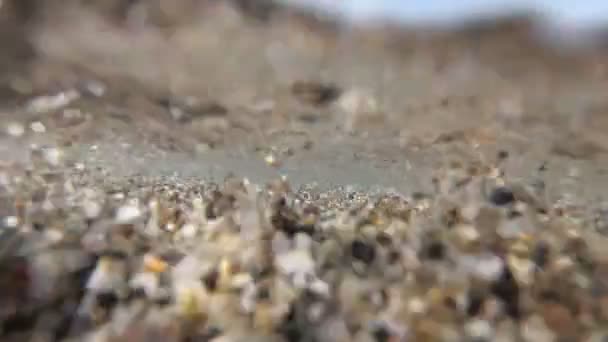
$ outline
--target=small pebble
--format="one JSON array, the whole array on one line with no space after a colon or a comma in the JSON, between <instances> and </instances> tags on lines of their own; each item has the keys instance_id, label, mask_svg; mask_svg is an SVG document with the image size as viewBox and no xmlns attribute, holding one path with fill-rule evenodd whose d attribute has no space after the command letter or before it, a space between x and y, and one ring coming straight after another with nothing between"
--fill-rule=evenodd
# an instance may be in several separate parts
<instances>
[{"instance_id":1,"label":"small pebble","mask_svg":"<svg viewBox=\"0 0 608 342\"><path fill-rule=\"evenodd\" d=\"M141 209L138 207L134 205L126 205L119 208L116 214L116 221L119 223L129 223L141 217L142 213Z\"/></svg>"},{"instance_id":2,"label":"small pebble","mask_svg":"<svg viewBox=\"0 0 608 342\"><path fill-rule=\"evenodd\" d=\"M265 163L272 167L280 167L281 163L277 157L273 154L267 154L264 158Z\"/></svg>"},{"instance_id":3,"label":"small pebble","mask_svg":"<svg viewBox=\"0 0 608 342\"><path fill-rule=\"evenodd\" d=\"M30 128L33 132L38 133L44 133L46 132L46 128L43 123L39 122L41 121L37 121L30 124Z\"/></svg>"},{"instance_id":4,"label":"small pebble","mask_svg":"<svg viewBox=\"0 0 608 342\"><path fill-rule=\"evenodd\" d=\"M33 99L28 103L27 108L30 111L36 113L41 113L48 112L59 109L68 105L80 97L80 94L75 90L70 90L65 92L62 92L56 95L45 96L41 96Z\"/></svg>"},{"instance_id":5,"label":"small pebble","mask_svg":"<svg viewBox=\"0 0 608 342\"><path fill-rule=\"evenodd\" d=\"M64 155L62 150L55 148L45 148L43 152L46 162L53 166L59 166L61 163L63 159Z\"/></svg>"},{"instance_id":6,"label":"small pebble","mask_svg":"<svg viewBox=\"0 0 608 342\"><path fill-rule=\"evenodd\" d=\"M14 137L20 137L24 135L25 131L25 130L24 126L18 123L12 122L14 123L9 123L6 127L6 133L11 136Z\"/></svg>"},{"instance_id":7,"label":"small pebble","mask_svg":"<svg viewBox=\"0 0 608 342\"><path fill-rule=\"evenodd\" d=\"M504 187L498 187L491 192L489 196L490 202L497 206L505 206L510 204L515 201L515 197L513 193L508 189Z\"/></svg>"},{"instance_id":8,"label":"small pebble","mask_svg":"<svg viewBox=\"0 0 608 342\"><path fill-rule=\"evenodd\" d=\"M475 319L477 320L473 320L466 324L465 329L468 335L472 341L492 341L494 334L493 329L491 325L488 321L480 319Z\"/></svg>"},{"instance_id":9,"label":"small pebble","mask_svg":"<svg viewBox=\"0 0 608 342\"><path fill-rule=\"evenodd\" d=\"M8 216L4 218L4 226L8 228L15 228L17 227L19 223L19 219L15 216Z\"/></svg>"},{"instance_id":10,"label":"small pebble","mask_svg":"<svg viewBox=\"0 0 608 342\"><path fill-rule=\"evenodd\" d=\"M97 81L89 81L85 83L84 88L88 93L96 97L102 97L106 93L107 89L106 85L101 82Z\"/></svg>"},{"instance_id":11,"label":"small pebble","mask_svg":"<svg viewBox=\"0 0 608 342\"><path fill-rule=\"evenodd\" d=\"M351 243L351 253L354 258L367 264L369 264L373 262L376 256L376 252L373 244L360 240L356 240Z\"/></svg>"}]
</instances>

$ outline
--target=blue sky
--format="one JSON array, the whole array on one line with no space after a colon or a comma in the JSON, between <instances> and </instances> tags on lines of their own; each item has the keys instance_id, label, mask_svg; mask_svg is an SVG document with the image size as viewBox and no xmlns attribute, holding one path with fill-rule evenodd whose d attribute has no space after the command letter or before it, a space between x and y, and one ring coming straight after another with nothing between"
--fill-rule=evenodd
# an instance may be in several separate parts
<instances>
[{"instance_id":1,"label":"blue sky","mask_svg":"<svg viewBox=\"0 0 608 342\"><path fill-rule=\"evenodd\" d=\"M608 0L465 0L282 0L305 4L311 4L317 7L336 12L351 18L359 18L363 19L376 16L398 19L412 23L420 22L443 23L457 22L482 16L489 16L507 14L515 10L528 10L544 14L550 21L567 26L582 27L601 25L608 22Z\"/></svg>"}]
</instances>

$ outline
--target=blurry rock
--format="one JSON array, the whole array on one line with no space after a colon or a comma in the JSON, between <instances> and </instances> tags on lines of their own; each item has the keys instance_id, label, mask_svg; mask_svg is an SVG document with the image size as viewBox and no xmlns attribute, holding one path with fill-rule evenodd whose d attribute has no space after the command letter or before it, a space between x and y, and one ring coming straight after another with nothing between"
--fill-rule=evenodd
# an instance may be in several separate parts
<instances>
[{"instance_id":1,"label":"blurry rock","mask_svg":"<svg viewBox=\"0 0 608 342\"><path fill-rule=\"evenodd\" d=\"M58 127L63 128L75 127L87 121L87 115L78 109L71 109L67 108L57 114L57 118L55 122Z\"/></svg>"},{"instance_id":2,"label":"blurry rock","mask_svg":"<svg viewBox=\"0 0 608 342\"><path fill-rule=\"evenodd\" d=\"M13 137L20 137L25 133L25 129L23 125L19 123L15 122L12 122L7 124L5 129L7 134Z\"/></svg>"},{"instance_id":3,"label":"blurry rock","mask_svg":"<svg viewBox=\"0 0 608 342\"><path fill-rule=\"evenodd\" d=\"M580 335L579 326L577 320L573 313L566 307L558 303L554 303L546 303L542 308L542 314L545 324L554 332L562 338L571 338L575 340Z\"/></svg>"},{"instance_id":4,"label":"blurry rock","mask_svg":"<svg viewBox=\"0 0 608 342\"><path fill-rule=\"evenodd\" d=\"M170 105L169 109L173 119L181 123L185 123L204 118L218 117L222 117L228 114L228 109L223 105L214 101L202 103L189 103L181 106L177 105Z\"/></svg>"},{"instance_id":5,"label":"blurry rock","mask_svg":"<svg viewBox=\"0 0 608 342\"><path fill-rule=\"evenodd\" d=\"M492 341L494 334L494 330L490 323L486 320L476 319L466 324L465 330L470 339L474 341Z\"/></svg>"},{"instance_id":6,"label":"blurry rock","mask_svg":"<svg viewBox=\"0 0 608 342\"><path fill-rule=\"evenodd\" d=\"M522 326L522 336L528 341L533 341L544 342L555 341L557 335L549 329L545 323L542 318L537 315L533 315L525 320Z\"/></svg>"},{"instance_id":7,"label":"blurry rock","mask_svg":"<svg viewBox=\"0 0 608 342\"><path fill-rule=\"evenodd\" d=\"M31 100L27 105L27 110L36 113L41 113L48 112L62 108L68 105L80 97L80 93L75 90L69 90L55 95L43 96L37 97Z\"/></svg>"},{"instance_id":8,"label":"blurry rock","mask_svg":"<svg viewBox=\"0 0 608 342\"><path fill-rule=\"evenodd\" d=\"M139 219L143 214L141 210L138 206L134 205L125 205L117 209L116 215L116 219L115 217L116 222L121 224L130 223L135 220Z\"/></svg>"},{"instance_id":9,"label":"blurry rock","mask_svg":"<svg viewBox=\"0 0 608 342\"><path fill-rule=\"evenodd\" d=\"M360 89L351 89L340 96L340 97L337 103L338 107L342 113L344 129L348 132L355 132L367 125L384 121L384 116L375 97L370 92Z\"/></svg>"},{"instance_id":10,"label":"blurry rock","mask_svg":"<svg viewBox=\"0 0 608 342\"><path fill-rule=\"evenodd\" d=\"M38 133L45 133L46 131L46 127L43 123L39 121L35 121L30 124L30 128L33 132Z\"/></svg>"},{"instance_id":11,"label":"blurry rock","mask_svg":"<svg viewBox=\"0 0 608 342\"><path fill-rule=\"evenodd\" d=\"M315 82L297 81L292 84L291 89L293 96L303 103L316 106L325 106L336 100L341 94L341 89L334 85Z\"/></svg>"},{"instance_id":12,"label":"blurry rock","mask_svg":"<svg viewBox=\"0 0 608 342\"><path fill-rule=\"evenodd\" d=\"M176 324L168 319L166 316L163 321L160 317L155 319L138 320L126 328L126 330L109 338L101 338L100 341L117 342L121 341L140 342L148 341L153 342L175 342L184 340L182 332ZM98 339L93 338L92 341L97 341Z\"/></svg>"},{"instance_id":13,"label":"blurry rock","mask_svg":"<svg viewBox=\"0 0 608 342\"><path fill-rule=\"evenodd\" d=\"M489 201L493 204L497 206L504 206L512 203L515 201L515 197L512 191L505 187L497 187L490 192L489 197Z\"/></svg>"},{"instance_id":14,"label":"blurry rock","mask_svg":"<svg viewBox=\"0 0 608 342\"><path fill-rule=\"evenodd\" d=\"M202 141L212 146L216 144L221 144L224 140L224 136L226 133L232 126L231 122L224 116L208 116L195 119L190 122L190 129L193 130Z\"/></svg>"},{"instance_id":15,"label":"blurry rock","mask_svg":"<svg viewBox=\"0 0 608 342\"><path fill-rule=\"evenodd\" d=\"M245 14L255 19L265 22L267 22L271 17L278 9L277 2L272 0L259 0L255 1L247 0L231 0L231 2L235 4L235 6Z\"/></svg>"},{"instance_id":16,"label":"blurry rock","mask_svg":"<svg viewBox=\"0 0 608 342\"><path fill-rule=\"evenodd\" d=\"M86 81L81 84L81 91L83 95L87 95L95 97L101 97L105 95L107 91L107 86L103 83L99 81L93 80L88 80L90 81Z\"/></svg>"},{"instance_id":17,"label":"blurry rock","mask_svg":"<svg viewBox=\"0 0 608 342\"><path fill-rule=\"evenodd\" d=\"M552 152L558 155L576 159L593 159L602 154L606 154L608 150L607 148L587 139L583 136L569 134L560 138L552 144Z\"/></svg>"}]
</instances>

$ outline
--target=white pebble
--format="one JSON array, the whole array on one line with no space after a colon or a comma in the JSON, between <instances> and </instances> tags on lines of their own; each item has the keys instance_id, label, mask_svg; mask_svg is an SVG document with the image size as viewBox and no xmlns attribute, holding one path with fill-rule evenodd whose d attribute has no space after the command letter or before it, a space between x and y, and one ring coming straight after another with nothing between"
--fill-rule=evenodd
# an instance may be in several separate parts
<instances>
[{"instance_id":1,"label":"white pebble","mask_svg":"<svg viewBox=\"0 0 608 342\"><path fill-rule=\"evenodd\" d=\"M494 333L492 327L488 321L480 319L476 319L468 323L465 327L466 333L467 331L468 336L475 340L479 339L482 340L492 340Z\"/></svg>"},{"instance_id":2,"label":"white pebble","mask_svg":"<svg viewBox=\"0 0 608 342\"><path fill-rule=\"evenodd\" d=\"M488 281L493 281L497 279L502 273L504 266L504 262L498 257L494 255L486 255L478 257L462 257L463 266L470 272L475 276L481 279Z\"/></svg>"},{"instance_id":3,"label":"white pebble","mask_svg":"<svg viewBox=\"0 0 608 342\"><path fill-rule=\"evenodd\" d=\"M97 97L102 97L106 92L106 86L102 83L98 81L88 81L85 86L86 90L90 92L93 95Z\"/></svg>"},{"instance_id":4,"label":"white pebble","mask_svg":"<svg viewBox=\"0 0 608 342\"><path fill-rule=\"evenodd\" d=\"M317 279L311 283L309 287L310 290L315 293L325 297L329 297L330 295L330 288L329 284L319 279Z\"/></svg>"},{"instance_id":5,"label":"white pebble","mask_svg":"<svg viewBox=\"0 0 608 342\"><path fill-rule=\"evenodd\" d=\"M374 96L369 91L360 89L352 89L343 94L338 101L338 105L344 116L344 125L347 131L351 132L356 130L361 123L375 118L379 118L381 115L378 104Z\"/></svg>"},{"instance_id":6,"label":"white pebble","mask_svg":"<svg viewBox=\"0 0 608 342\"><path fill-rule=\"evenodd\" d=\"M30 128L33 132L38 133L44 133L46 132L46 128L42 122L38 121L34 122L33 121L30 125Z\"/></svg>"},{"instance_id":7,"label":"white pebble","mask_svg":"<svg viewBox=\"0 0 608 342\"><path fill-rule=\"evenodd\" d=\"M308 252L303 250L296 250L284 254L277 257L275 261L276 265L280 272L284 274L288 274L305 273L313 274L314 270L315 264L312 258Z\"/></svg>"},{"instance_id":8,"label":"white pebble","mask_svg":"<svg viewBox=\"0 0 608 342\"><path fill-rule=\"evenodd\" d=\"M177 121L181 120L184 116L185 115L184 111L180 108L175 106L171 106L169 111L173 119Z\"/></svg>"},{"instance_id":9,"label":"white pebble","mask_svg":"<svg viewBox=\"0 0 608 342\"><path fill-rule=\"evenodd\" d=\"M307 235L303 233L297 233L295 236L294 240L294 244L296 249L306 250L310 250L312 246L312 239Z\"/></svg>"},{"instance_id":10,"label":"white pebble","mask_svg":"<svg viewBox=\"0 0 608 342\"><path fill-rule=\"evenodd\" d=\"M180 231L181 234L183 238L188 239L194 238L196 235L198 231L197 227L193 224L185 224Z\"/></svg>"},{"instance_id":11,"label":"white pebble","mask_svg":"<svg viewBox=\"0 0 608 342\"><path fill-rule=\"evenodd\" d=\"M79 98L80 94L75 90L71 90L69 91L63 92L56 95L46 96L42 96L35 98L29 102L27 107L28 111L38 113L46 112L56 110L66 106L73 101Z\"/></svg>"},{"instance_id":12,"label":"white pebble","mask_svg":"<svg viewBox=\"0 0 608 342\"><path fill-rule=\"evenodd\" d=\"M264 157L264 161L270 166L278 166L278 164L279 164L277 159L273 154L269 154Z\"/></svg>"},{"instance_id":13,"label":"white pebble","mask_svg":"<svg viewBox=\"0 0 608 342\"><path fill-rule=\"evenodd\" d=\"M5 227L13 228L17 227L19 223L19 219L15 216L8 216L4 218L4 223Z\"/></svg>"},{"instance_id":14,"label":"white pebble","mask_svg":"<svg viewBox=\"0 0 608 342\"><path fill-rule=\"evenodd\" d=\"M142 213L138 206L131 205L126 205L119 208L116 214L116 221L120 223L129 223L138 218L141 217Z\"/></svg>"},{"instance_id":15,"label":"white pebble","mask_svg":"<svg viewBox=\"0 0 608 342\"><path fill-rule=\"evenodd\" d=\"M125 197L124 193L120 192L113 194L112 197L114 200L118 200L119 201L124 199Z\"/></svg>"},{"instance_id":16,"label":"white pebble","mask_svg":"<svg viewBox=\"0 0 608 342\"><path fill-rule=\"evenodd\" d=\"M107 265L102 264L106 262L98 262L97 266L87 281L86 288L93 291L112 290L119 288L124 284L125 280L125 274L123 269L121 266L117 265L114 267ZM114 272L113 268L117 268Z\"/></svg>"},{"instance_id":17,"label":"white pebble","mask_svg":"<svg viewBox=\"0 0 608 342\"><path fill-rule=\"evenodd\" d=\"M242 291L240 302L241 310L245 313L251 313L255 310L257 289L253 282L246 286Z\"/></svg>"},{"instance_id":18,"label":"white pebble","mask_svg":"<svg viewBox=\"0 0 608 342\"><path fill-rule=\"evenodd\" d=\"M251 275L248 273L244 272L235 275L232 277L230 286L234 289L241 289L245 288L248 284L253 283L253 279Z\"/></svg>"},{"instance_id":19,"label":"white pebble","mask_svg":"<svg viewBox=\"0 0 608 342\"><path fill-rule=\"evenodd\" d=\"M60 242L64 237L64 233L56 229L49 229L45 231L45 235L50 242L55 242L53 243Z\"/></svg>"},{"instance_id":20,"label":"white pebble","mask_svg":"<svg viewBox=\"0 0 608 342\"><path fill-rule=\"evenodd\" d=\"M425 313L427 308L427 304L421 299L416 297L416 298L411 299L408 304L408 311L413 314L421 314Z\"/></svg>"},{"instance_id":21,"label":"white pebble","mask_svg":"<svg viewBox=\"0 0 608 342\"><path fill-rule=\"evenodd\" d=\"M63 156L63 152L60 150L56 148L48 148L44 150L44 155L46 162L50 164L50 165L57 166L61 163Z\"/></svg>"},{"instance_id":22,"label":"white pebble","mask_svg":"<svg viewBox=\"0 0 608 342\"><path fill-rule=\"evenodd\" d=\"M308 310L308 319L312 322L318 322L322 319L323 315L325 312L325 307L323 303L315 303L311 305L311 306Z\"/></svg>"},{"instance_id":23,"label":"white pebble","mask_svg":"<svg viewBox=\"0 0 608 342\"><path fill-rule=\"evenodd\" d=\"M16 137L21 137L25 132L25 128L20 123L12 122L14 123L9 123L6 127L6 133L11 136Z\"/></svg>"},{"instance_id":24,"label":"white pebble","mask_svg":"<svg viewBox=\"0 0 608 342\"><path fill-rule=\"evenodd\" d=\"M166 224L165 229L169 232L175 232L177 228L177 225L175 223L171 222Z\"/></svg>"},{"instance_id":25,"label":"white pebble","mask_svg":"<svg viewBox=\"0 0 608 342\"><path fill-rule=\"evenodd\" d=\"M89 219L97 218L100 214L102 209L100 204L96 202L92 201L86 201L82 206L86 217Z\"/></svg>"}]
</instances>

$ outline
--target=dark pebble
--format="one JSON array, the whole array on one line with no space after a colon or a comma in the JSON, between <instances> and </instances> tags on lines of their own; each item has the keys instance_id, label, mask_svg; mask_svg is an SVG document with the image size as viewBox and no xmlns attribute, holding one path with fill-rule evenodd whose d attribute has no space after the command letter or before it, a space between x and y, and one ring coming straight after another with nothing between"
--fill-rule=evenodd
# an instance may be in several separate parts
<instances>
[{"instance_id":1,"label":"dark pebble","mask_svg":"<svg viewBox=\"0 0 608 342\"><path fill-rule=\"evenodd\" d=\"M307 329L303 323L298 320L297 310L296 306L292 303L289 311L284 320L278 328L278 331L286 341L291 342L297 342L305 340L308 334L306 333Z\"/></svg>"},{"instance_id":2,"label":"dark pebble","mask_svg":"<svg viewBox=\"0 0 608 342\"><path fill-rule=\"evenodd\" d=\"M169 295L162 295L154 299L154 303L160 307L166 307L174 303L173 298Z\"/></svg>"},{"instance_id":3,"label":"dark pebble","mask_svg":"<svg viewBox=\"0 0 608 342\"><path fill-rule=\"evenodd\" d=\"M144 299L147 297L146 293L144 289L140 287L138 287L130 289L127 299L127 301L142 299Z\"/></svg>"},{"instance_id":4,"label":"dark pebble","mask_svg":"<svg viewBox=\"0 0 608 342\"><path fill-rule=\"evenodd\" d=\"M222 329L218 327L213 326L206 329L203 334L199 335L196 340L199 341L211 341L221 336L223 333Z\"/></svg>"},{"instance_id":5,"label":"dark pebble","mask_svg":"<svg viewBox=\"0 0 608 342\"><path fill-rule=\"evenodd\" d=\"M515 201L515 197L512 191L504 187L499 187L494 189L489 196L489 201L493 204L497 206L503 206L511 204Z\"/></svg>"},{"instance_id":6,"label":"dark pebble","mask_svg":"<svg viewBox=\"0 0 608 342\"><path fill-rule=\"evenodd\" d=\"M561 301L561 297L559 293L553 290L549 289L548 290L544 290L539 293L539 297L542 301L549 302L560 303Z\"/></svg>"},{"instance_id":7,"label":"dark pebble","mask_svg":"<svg viewBox=\"0 0 608 342\"><path fill-rule=\"evenodd\" d=\"M376 254L375 248L372 244L365 242L361 240L354 240L351 245L351 253L354 258L367 264L369 264L373 262L375 258Z\"/></svg>"},{"instance_id":8,"label":"dark pebble","mask_svg":"<svg viewBox=\"0 0 608 342\"><path fill-rule=\"evenodd\" d=\"M400 252L396 250L391 250L393 251L390 251L387 257L387 261L389 265L393 265L397 263L401 260L401 254Z\"/></svg>"},{"instance_id":9,"label":"dark pebble","mask_svg":"<svg viewBox=\"0 0 608 342\"><path fill-rule=\"evenodd\" d=\"M375 341L378 342L388 342L390 339L391 335L387 328L383 326L380 326L373 329L372 336L373 336Z\"/></svg>"},{"instance_id":10,"label":"dark pebble","mask_svg":"<svg viewBox=\"0 0 608 342\"><path fill-rule=\"evenodd\" d=\"M548 244L542 241L540 241L540 242L536 244L532 253L532 259L537 266L541 269L542 269L547 265L549 258L549 252L550 252Z\"/></svg>"},{"instance_id":11,"label":"dark pebble","mask_svg":"<svg viewBox=\"0 0 608 342\"><path fill-rule=\"evenodd\" d=\"M17 313L19 314L12 315L0 322L0 327L5 335L6 334L29 331L35 326L37 316L23 313Z\"/></svg>"},{"instance_id":12,"label":"dark pebble","mask_svg":"<svg viewBox=\"0 0 608 342\"><path fill-rule=\"evenodd\" d=\"M437 261L441 260L445 257L446 251L444 244L438 241L434 241L434 242L429 243L425 250L423 252L423 257L424 257L431 260Z\"/></svg>"},{"instance_id":13,"label":"dark pebble","mask_svg":"<svg viewBox=\"0 0 608 342\"><path fill-rule=\"evenodd\" d=\"M392 243L392 239L390 235L386 233L382 232L380 232L376 237L376 241L382 246L390 246Z\"/></svg>"},{"instance_id":14,"label":"dark pebble","mask_svg":"<svg viewBox=\"0 0 608 342\"><path fill-rule=\"evenodd\" d=\"M212 292L216 290L219 276L219 272L215 269L211 271L206 275L202 278L203 283L208 291Z\"/></svg>"},{"instance_id":15,"label":"dark pebble","mask_svg":"<svg viewBox=\"0 0 608 342\"><path fill-rule=\"evenodd\" d=\"M96 302L98 306L104 309L108 310L112 308L118 303L118 299L117 295L113 292L109 291L107 292L103 291L105 292L101 292L96 295Z\"/></svg>"},{"instance_id":16,"label":"dark pebble","mask_svg":"<svg viewBox=\"0 0 608 342\"><path fill-rule=\"evenodd\" d=\"M100 258L104 257L110 259L117 261L123 261L128 259L128 255L124 252L119 250L113 249L109 249L101 252L98 256Z\"/></svg>"},{"instance_id":17,"label":"dark pebble","mask_svg":"<svg viewBox=\"0 0 608 342\"><path fill-rule=\"evenodd\" d=\"M266 287L265 286L260 288L259 288L256 295L257 299L261 301L268 300L271 298L270 290Z\"/></svg>"},{"instance_id":18,"label":"dark pebble","mask_svg":"<svg viewBox=\"0 0 608 342\"><path fill-rule=\"evenodd\" d=\"M507 214L507 218L511 220L516 219L523 216L524 215L520 212L516 210L510 210Z\"/></svg>"},{"instance_id":19,"label":"dark pebble","mask_svg":"<svg viewBox=\"0 0 608 342\"><path fill-rule=\"evenodd\" d=\"M473 317L478 315L481 311L483 307L484 300L484 296L481 292L477 291L470 291L469 296L469 300L467 306L467 310L466 308L467 315Z\"/></svg>"},{"instance_id":20,"label":"dark pebble","mask_svg":"<svg viewBox=\"0 0 608 342\"><path fill-rule=\"evenodd\" d=\"M520 317L520 306L519 302L520 298L520 292L516 281L509 267L505 266L501 277L492 285L491 290L494 295L502 301L507 315L513 319L518 320Z\"/></svg>"}]
</instances>

